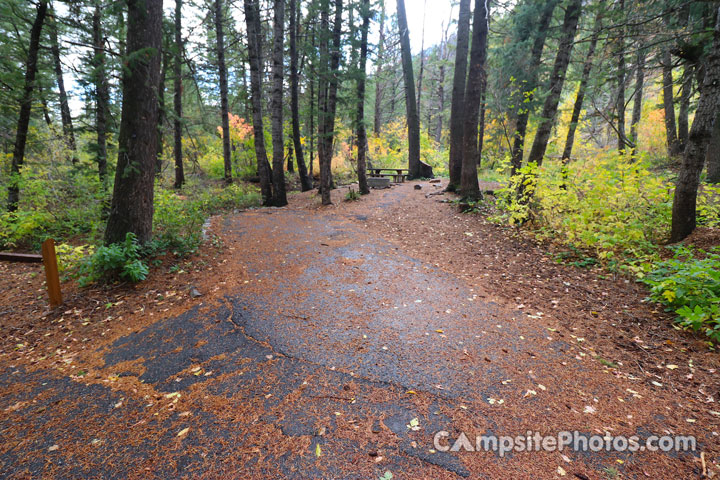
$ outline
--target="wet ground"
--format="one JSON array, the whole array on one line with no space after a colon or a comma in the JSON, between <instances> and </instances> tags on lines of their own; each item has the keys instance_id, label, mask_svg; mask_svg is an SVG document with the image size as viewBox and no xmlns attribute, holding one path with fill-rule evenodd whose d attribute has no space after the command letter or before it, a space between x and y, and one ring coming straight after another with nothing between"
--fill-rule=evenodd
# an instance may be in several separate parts
<instances>
[{"instance_id":1,"label":"wet ground","mask_svg":"<svg viewBox=\"0 0 720 480\"><path fill-rule=\"evenodd\" d=\"M218 219L217 224L245 280L218 298L209 298L183 313L150 323L95 349L103 364L86 372L63 376L56 370L6 366L0 373L0 471L3 478L391 478L696 478L703 470L699 456L709 437L700 438L697 452L684 453L547 451L543 452L445 452L433 442L436 432L447 431L451 445L462 431L474 442L476 435L523 436L530 432L556 436L561 431L578 431L582 435L661 435L684 432L686 418L673 418L673 404L655 400L651 389L595 360L582 335L561 334L542 321L542 313L524 311L518 305L487 300L492 281L481 291L461 277L415 257L368 225L368 216L379 218L413 192L408 185L374 195L365 213L350 208L326 211L296 207L254 210Z\"/></svg>"}]
</instances>

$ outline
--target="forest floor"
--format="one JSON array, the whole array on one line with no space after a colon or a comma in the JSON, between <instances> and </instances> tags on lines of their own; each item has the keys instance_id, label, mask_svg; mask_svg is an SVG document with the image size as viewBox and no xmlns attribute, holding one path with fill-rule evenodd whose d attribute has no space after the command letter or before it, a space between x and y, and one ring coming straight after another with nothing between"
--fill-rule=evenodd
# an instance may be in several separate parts
<instances>
[{"instance_id":1,"label":"forest floor","mask_svg":"<svg viewBox=\"0 0 720 480\"><path fill-rule=\"evenodd\" d=\"M289 207L250 210L213 218L211 239L197 256L174 264L171 257L143 283L81 289L65 283L65 306L49 311L46 307L40 266L0 264L0 316L4 333L0 346L0 476L8 478L391 478L641 478L700 478L720 474L720 375L720 359L700 339L672 328L671 318L643 300L648 293L633 281L593 267L584 268L559 247L536 244L517 230L494 225L478 214L460 214L438 183L410 182L349 202L343 201L347 189L333 191L334 206L321 207L316 193L291 194ZM450 445L463 431L474 445L475 435L523 436L530 432L554 436L563 431L612 436L695 435L698 444L696 452L533 451L529 452L443 452L432 442L437 431L448 431ZM711 234L700 232L697 243L715 242ZM192 285L203 295L193 298L189 293Z\"/></svg>"}]
</instances>

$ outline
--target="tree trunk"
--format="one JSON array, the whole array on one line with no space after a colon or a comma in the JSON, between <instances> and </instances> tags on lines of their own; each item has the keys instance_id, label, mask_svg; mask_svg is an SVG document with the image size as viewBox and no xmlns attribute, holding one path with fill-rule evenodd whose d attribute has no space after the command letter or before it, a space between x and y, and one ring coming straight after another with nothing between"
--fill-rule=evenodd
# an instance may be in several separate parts
<instances>
[{"instance_id":1,"label":"tree trunk","mask_svg":"<svg viewBox=\"0 0 720 480\"><path fill-rule=\"evenodd\" d=\"M616 52L618 63L616 76L617 88L616 104L617 126L617 143L618 151L625 152L626 148L625 89L626 64L625 59L625 36L624 27L621 26L619 31L618 48ZM621 14L624 13L625 5L625 0L619 0L618 5L618 9Z\"/></svg>"},{"instance_id":2,"label":"tree trunk","mask_svg":"<svg viewBox=\"0 0 720 480\"><path fill-rule=\"evenodd\" d=\"M552 129L555 124L559 102L567 72L574 39L582 7L581 0L573 0L566 6L562 29L562 35L559 42L558 49L552 72L550 77L549 94L545 100L541 116L542 121L537 130L528 158L528 163L535 163L539 166L542 164Z\"/></svg>"},{"instance_id":3,"label":"tree trunk","mask_svg":"<svg viewBox=\"0 0 720 480\"><path fill-rule=\"evenodd\" d=\"M223 149L224 179L227 184L232 184L232 170L230 144L229 109L228 104L228 91L227 72L225 60L225 53L223 29L223 19L222 0L215 0L215 21L217 52L220 90L221 104L221 120L223 135Z\"/></svg>"},{"instance_id":4,"label":"tree trunk","mask_svg":"<svg viewBox=\"0 0 720 480\"><path fill-rule=\"evenodd\" d=\"M478 132L477 139L477 148L476 161L478 168L482 163L482 153L484 142L484 136L486 113L486 99L487 79L487 75L484 75L482 85L481 101L480 108Z\"/></svg>"},{"instance_id":5,"label":"tree trunk","mask_svg":"<svg viewBox=\"0 0 720 480\"><path fill-rule=\"evenodd\" d=\"M707 149L706 157L707 167L707 182L715 184L720 183L720 111L718 111L714 125L711 139Z\"/></svg>"},{"instance_id":6,"label":"tree trunk","mask_svg":"<svg viewBox=\"0 0 720 480\"><path fill-rule=\"evenodd\" d=\"M283 67L284 47L284 22L285 0L274 0L274 11L272 73L272 91L271 124L273 151L272 169L273 173L273 206L280 207L287 205L287 200L285 184L284 153L283 122L283 82L284 76Z\"/></svg>"},{"instance_id":7,"label":"tree trunk","mask_svg":"<svg viewBox=\"0 0 720 480\"><path fill-rule=\"evenodd\" d=\"M689 133L688 142L676 183L672 213L671 242L677 242L682 240L692 233L696 226L696 206L698 186L705 158L708 143L712 137L714 124L720 110L720 10L719 8L715 26L712 47L704 62L706 68L697 109L691 129Z\"/></svg>"},{"instance_id":8,"label":"tree trunk","mask_svg":"<svg viewBox=\"0 0 720 480\"><path fill-rule=\"evenodd\" d=\"M315 129L314 122L315 118L315 114L314 110L316 102L315 99L315 75L313 75L308 80L310 84L310 92L309 105L310 109L309 118L309 175L311 186L313 182L315 150L314 152ZM314 34L313 36L313 44L314 42Z\"/></svg>"},{"instance_id":9,"label":"tree trunk","mask_svg":"<svg viewBox=\"0 0 720 480\"><path fill-rule=\"evenodd\" d=\"M262 56L260 36L260 21L258 0L244 0L244 5L248 42L248 52L251 74L251 94L253 118L254 143L256 155L258 174L260 181L263 205L270 206L273 198L272 191L271 169L268 161L264 137L262 102L262 91L261 74Z\"/></svg>"},{"instance_id":10,"label":"tree trunk","mask_svg":"<svg viewBox=\"0 0 720 480\"><path fill-rule=\"evenodd\" d=\"M369 194L370 191L367 184L366 171L366 153L367 139L364 114L366 77L366 67L368 44L368 34L370 19L370 4L369 0L362 0L360 5L362 22L358 81L357 88L357 148L358 154L357 161L357 165L359 188L360 194Z\"/></svg>"},{"instance_id":11,"label":"tree trunk","mask_svg":"<svg viewBox=\"0 0 720 480\"><path fill-rule=\"evenodd\" d=\"M175 169L175 177L174 188L181 189L185 181L182 151L182 95L183 91L182 78L182 53L183 49L182 36L182 0L176 0L175 6L174 31L175 40L174 63L174 111L175 115L174 122L174 147Z\"/></svg>"},{"instance_id":12,"label":"tree trunk","mask_svg":"<svg viewBox=\"0 0 720 480\"><path fill-rule=\"evenodd\" d=\"M100 2L96 1L92 20L93 28L93 45L94 49L93 64L94 71L93 74L95 85L96 108L95 112L96 118L96 137L97 141L96 152L96 159L99 178L103 186L107 186L107 122L109 111L110 96L106 68L106 59L104 47L104 37L102 27L102 12Z\"/></svg>"},{"instance_id":13,"label":"tree trunk","mask_svg":"<svg viewBox=\"0 0 720 480\"><path fill-rule=\"evenodd\" d=\"M37 85L38 93L38 97L40 101L44 118L47 125L51 131L54 131L52 120L50 116L48 104L47 99L43 93L41 84Z\"/></svg>"},{"instance_id":14,"label":"tree trunk","mask_svg":"<svg viewBox=\"0 0 720 480\"><path fill-rule=\"evenodd\" d=\"M375 102L374 117L373 132L375 136L378 136L380 132L382 121L381 103L383 95L382 96L381 79L384 59L385 49L385 21L386 17L385 4L385 0L380 0L381 11L379 29L379 40L377 54L375 77Z\"/></svg>"},{"instance_id":15,"label":"tree trunk","mask_svg":"<svg viewBox=\"0 0 720 480\"><path fill-rule=\"evenodd\" d=\"M424 0L423 9L423 20L421 38L420 65L418 75L417 98L417 104L416 111L417 109L418 120L421 116L421 105L422 87L424 71L425 61L424 43L425 27L426 8L427 0Z\"/></svg>"},{"instance_id":16,"label":"tree trunk","mask_svg":"<svg viewBox=\"0 0 720 480\"><path fill-rule=\"evenodd\" d=\"M475 0L471 52L468 76L464 98L463 127L463 143L460 192L463 197L469 199L477 199L481 197L479 189L477 167L478 129L479 113L483 87L483 80L486 74L485 65L487 50L488 20L489 14L486 0Z\"/></svg>"},{"instance_id":17,"label":"tree trunk","mask_svg":"<svg viewBox=\"0 0 720 480\"><path fill-rule=\"evenodd\" d=\"M291 93L291 109L293 140L295 153L301 185L301 191L307 191L312 189L312 182L308 174L304 158L300 132L299 107L298 82L298 60L297 45L299 4L298 0L290 0L289 4L290 16L289 24L290 46L290 71Z\"/></svg>"},{"instance_id":18,"label":"tree trunk","mask_svg":"<svg viewBox=\"0 0 720 480\"><path fill-rule=\"evenodd\" d=\"M318 71L315 60L312 60L310 71L312 73L308 79L309 84L309 144L309 175L312 184L314 181L314 166L315 152L314 148L315 142L315 126L314 124L316 112L314 110L317 104L315 88ZM311 28L311 45L313 49L316 49L316 26L314 23Z\"/></svg>"},{"instance_id":19,"label":"tree trunk","mask_svg":"<svg viewBox=\"0 0 720 480\"><path fill-rule=\"evenodd\" d=\"M161 42L162 50L162 62L160 78L158 90L158 133L156 167L156 176L161 177L163 166L164 140L166 113L165 97L166 87L166 82L168 59L168 52L167 45L165 41L165 35L163 35L163 41Z\"/></svg>"},{"instance_id":20,"label":"tree trunk","mask_svg":"<svg viewBox=\"0 0 720 480\"><path fill-rule=\"evenodd\" d=\"M467 74L467 60L469 47L470 25L470 0L460 0L460 4L456 42L455 66L451 104L450 127L449 178L447 191L455 191L460 189L463 152L463 120L464 102Z\"/></svg>"},{"instance_id":21,"label":"tree trunk","mask_svg":"<svg viewBox=\"0 0 720 480\"><path fill-rule=\"evenodd\" d=\"M675 157L680 154L679 141L678 143L675 116L671 54L669 50L665 49L662 53L663 100L665 118L664 120L666 133L668 153L669 157Z\"/></svg>"},{"instance_id":22,"label":"tree trunk","mask_svg":"<svg viewBox=\"0 0 720 480\"><path fill-rule=\"evenodd\" d=\"M319 136L320 170L320 177L322 204L327 205L332 204L330 192L333 186L331 169L337 100L337 91L339 79L339 70L341 42L342 14L342 0L335 0L335 15L332 33L332 47L330 53L330 65L327 71L327 85L323 113L322 117L324 125L322 129L323 134ZM327 14L324 22L327 27ZM327 40L323 41L327 46Z\"/></svg>"},{"instance_id":23,"label":"tree trunk","mask_svg":"<svg viewBox=\"0 0 720 480\"><path fill-rule=\"evenodd\" d=\"M36 17L33 23L30 34L30 41L26 63L24 89L21 101L12 160L10 184L8 190L8 211L12 212L17 211L19 200L19 179L24 160L24 156L33 97L33 91L37 69L37 61L41 31L47 11L47 0L41 0L38 5Z\"/></svg>"},{"instance_id":24,"label":"tree trunk","mask_svg":"<svg viewBox=\"0 0 720 480\"><path fill-rule=\"evenodd\" d=\"M75 165L78 161L74 132L71 113L69 106L67 93L65 87L63 75L58 34L57 19L53 18L50 31L51 41L51 49L57 86L58 87L61 118L64 138L70 151L70 156L69 160Z\"/></svg>"},{"instance_id":25,"label":"tree trunk","mask_svg":"<svg viewBox=\"0 0 720 480\"><path fill-rule=\"evenodd\" d=\"M529 92L527 96L528 104L532 101L534 96L532 92L538 85L538 69L540 65L548 28L552 19L552 14L559 0L551 0L544 3L543 6L534 39L528 69L530 73L530 77L525 87L527 92ZM519 111L517 117L515 135L511 156L511 175L515 175L522 166L524 151L524 143L530 111L529 107Z\"/></svg>"},{"instance_id":26,"label":"tree trunk","mask_svg":"<svg viewBox=\"0 0 720 480\"><path fill-rule=\"evenodd\" d=\"M632 156L634 159L638 146L638 129L642 114L642 104L644 88L644 79L645 61L646 53L645 48L641 46L637 49L636 66L636 75L634 99L630 130L630 135L632 143Z\"/></svg>"},{"instance_id":27,"label":"tree trunk","mask_svg":"<svg viewBox=\"0 0 720 480\"><path fill-rule=\"evenodd\" d=\"M128 0L127 45L127 59L122 78L123 98L121 120L118 144L118 159L112 201L105 236L105 243L110 244L124 241L128 232L134 233L140 243L146 243L152 238L153 195L157 133L158 102L156 97L160 71L162 32L162 0Z\"/></svg>"},{"instance_id":28,"label":"tree trunk","mask_svg":"<svg viewBox=\"0 0 720 480\"><path fill-rule=\"evenodd\" d=\"M435 128L434 137L436 143L441 143L442 139L443 117L443 113L445 105L445 93L444 89L445 77L445 67L444 63L439 66L438 92L437 121Z\"/></svg>"},{"instance_id":29,"label":"tree trunk","mask_svg":"<svg viewBox=\"0 0 720 480\"><path fill-rule=\"evenodd\" d=\"M293 158L295 154L294 150L293 143L294 142L290 141L287 147L288 151L286 164L287 166L287 171L290 173L294 173L294 165Z\"/></svg>"},{"instance_id":30,"label":"tree trunk","mask_svg":"<svg viewBox=\"0 0 720 480\"><path fill-rule=\"evenodd\" d=\"M680 95L680 104L678 114L678 147L681 153L687 144L689 132L689 111L693 77L693 68L691 64L685 66L683 74L683 80Z\"/></svg>"},{"instance_id":31,"label":"tree trunk","mask_svg":"<svg viewBox=\"0 0 720 480\"><path fill-rule=\"evenodd\" d=\"M320 28L318 52L319 63L318 76L317 109L318 149L319 171L320 180L318 190L321 196L326 183L329 191L330 178L325 179L324 165L327 160L325 147L326 139L326 119L328 107L327 102L328 98L329 70L329 39L330 35L329 16L329 0L321 0L320 5ZM322 203L326 201L323 196Z\"/></svg>"},{"instance_id":32,"label":"tree trunk","mask_svg":"<svg viewBox=\"0 0 720 480\"><path fill-rule=\"evenodd\" d=\"M601 27L601 17L599 13L596 17L595 24L588 51L583 67L581 78L572 113L565 145L562 156L563 165L566 167L571 157L575 135L583 105L589 79L593 64L592 64L596 48Z\"/></svg>"},{"instance_id":33,"label":"tree trunk","mask_svg":"<svg viewBox=\"0 0 720 480\"><path fill-rule=\"evenodd\" d=\"M414 75L413 70L409 33L405 8L404 0L397 0L397 13L401 47L402 63L405 91L405 97L408 132L408 158L409 172L408 176L410 179L421 177L419 120L416 101Z\"/></svg>"}]
</instances>

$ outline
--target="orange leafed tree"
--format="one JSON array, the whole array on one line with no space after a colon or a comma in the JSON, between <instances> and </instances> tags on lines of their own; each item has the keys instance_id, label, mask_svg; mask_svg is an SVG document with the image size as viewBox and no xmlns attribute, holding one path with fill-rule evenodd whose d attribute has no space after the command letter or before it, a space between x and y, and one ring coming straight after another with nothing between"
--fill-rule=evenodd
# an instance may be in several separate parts
<instances>
[{"instance_id":1,"label":"orange leafed tree","mask_svg":"<svg viewBox=\"0 0 720 480\"><path fill-rule=\"evenodd\" d=\"M240 143L245 141L249 137L252 132L252 126L247 123L242 117L229 113L230 139L232 143L236 142ZM220 136L222 136L222 127L218 125L217 130Z\"/></svg>"}]
</instances>

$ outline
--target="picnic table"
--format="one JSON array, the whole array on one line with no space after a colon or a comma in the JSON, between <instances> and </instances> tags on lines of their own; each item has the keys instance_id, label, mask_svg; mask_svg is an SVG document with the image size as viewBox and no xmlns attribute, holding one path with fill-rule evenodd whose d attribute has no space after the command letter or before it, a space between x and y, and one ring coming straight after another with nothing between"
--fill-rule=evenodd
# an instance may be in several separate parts
<instances>
[{"instance_id":1,"label":"picnic table","mask_svg":"<svg viewBox=\"0 0 720 480\"><path fill-rule=\"evenodd\" d=\"M409 173L409 169L395 168L367 168L369 177L387 177L392 178L394 183L400 183L404 182L406 178Z\"/></svg>"}]
</instances>

